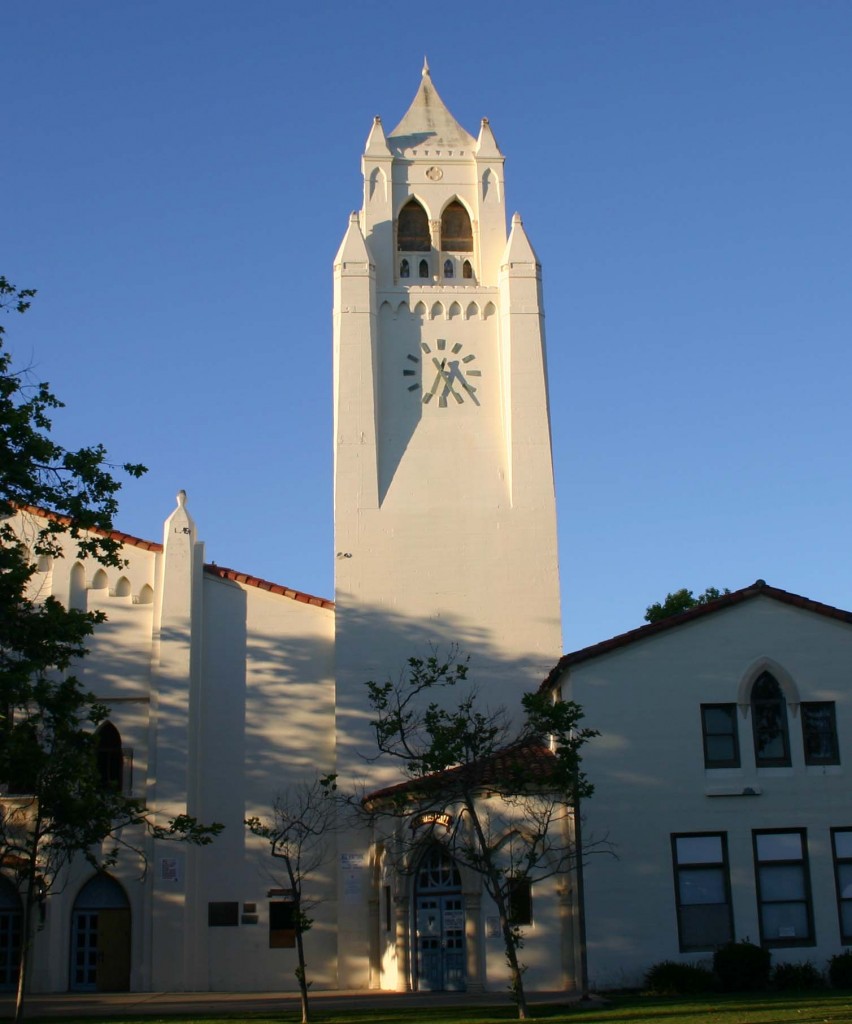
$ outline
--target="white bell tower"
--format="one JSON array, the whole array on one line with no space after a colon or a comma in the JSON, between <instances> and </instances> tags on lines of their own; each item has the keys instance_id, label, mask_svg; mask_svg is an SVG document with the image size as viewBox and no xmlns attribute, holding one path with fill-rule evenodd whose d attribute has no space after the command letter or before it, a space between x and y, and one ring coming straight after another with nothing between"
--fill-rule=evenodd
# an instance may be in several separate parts
<instances>
[{"instance_id":1,"label":"white bell tower","mask_svg":"<svg viewBox=\"0 0 852 1024\"><path fill-rule=\"evenodd\" d=\"M363 777L371 787L399 780L364 762L374 749L363 683L397 676L409 657L454 644L471 658L471 675L489 704L518 710L521 693L537 687L562 650L555 505L546 376L540 267L517 213L507 238L502 155L486 118L476 139L458 124L440 98L425 64L419 90L402 120L388 136L376 117L362 159L364 194L362 211L353 214L334 264L335 541L337 770L344 777ZM364 941L341 919L340 985L362 985Z\"/></svg>"}]
</instances>

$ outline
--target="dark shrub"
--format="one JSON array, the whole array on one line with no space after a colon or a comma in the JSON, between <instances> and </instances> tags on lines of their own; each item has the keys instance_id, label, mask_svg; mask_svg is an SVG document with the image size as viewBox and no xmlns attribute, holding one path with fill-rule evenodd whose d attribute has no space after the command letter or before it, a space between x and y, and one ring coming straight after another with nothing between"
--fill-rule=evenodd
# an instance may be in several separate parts
<instances>
[{"instance_id":1,"label":"dark shrub","mask_svg":"<svg viewBox=\"0 0 852 1024\"><path fill-rule=\"evenodd\" d=\"M709 992L716 988L715 978L710 970L700 965L670 961L662 961L652 966L645 975L645 989L656 994L690 995Z\"/></svg>"},{"instance_id":2,"label":"dark shrub","mask_svg":"<svg viewBox=\"0 0 852 1024\"><path fill-rule=\"evenodd\" d=\"M734 992L760 990L768 987L770 974L771 956L769 951L747 941L730 942L720 947L715 951L713 959L713 968L723 991Z\"/></svg>"},{"instance_id":3,"label":"dark shrub","mask_svg":"<svg viewBox=\"0 0 852 1024\"><path fill-rule=\"evenodd\" d=\"M831 957L828 963L828 976L832 987L843 989L852 989L852 952L848 949L842 953Z\"/></svg>"},{"instance_id":4,"label":"dark shrub","mask_svg":"<svg viewBox=\"0 0 852 1024\"><path fill-rule=\"evenodd\" d=\"M811 990L823 987L825 983L825 979L819 970L810 962L806 961L801 963L779 963L773 968L771 978L773 987L780 990Z\"/></svg>"}]
</instances>

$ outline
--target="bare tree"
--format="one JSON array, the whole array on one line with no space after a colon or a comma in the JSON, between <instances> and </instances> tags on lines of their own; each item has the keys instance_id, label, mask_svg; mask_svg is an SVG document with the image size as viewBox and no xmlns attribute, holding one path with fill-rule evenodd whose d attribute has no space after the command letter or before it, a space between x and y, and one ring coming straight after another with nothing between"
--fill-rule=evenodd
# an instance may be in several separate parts
<instances>
[{"instance_id":1,"label":"bare tree","mask_svg":"<svg viewBox=\"0 0 852 1024\"><path fill-rule=\"evenodd\" d=\"M516 911L519 896L534 883L574 870L581 854L577 841L576 815L579 801L592 795L592 787L580 767L580 749L596 732L580 727L582 708L570 701L554 701L549 694L529 693L522 698L523 718L520 728L512 729L505 710L484 708L476 689L467 685L468 662L453 653L448 657L411 658L399 679L367 684L379 758L396 759L407 779L403 783L369 794L364 806L373 817L397 822L386 848L395 850L398 863L410 863L412 846L428 838L444 847L454 860L478 874L497 911L518 1017L527 1018L523 976L525 968L517 956L524 939ZM398 827L401 821L423 826L418 830Z\"/></svg>"},{"instance_id":2,"label":"bare tree","mask_svg":"<svg viewBox=\"0 0 852 1024\"><path fill-rule=\"evenodd\" d=\"M275 800L271 822L265 822L258 817L247 818L245 825L252 833L267 840L273 857L282 861L287 877L287 888L292 899L292 917L298 961L295 973L300 991L303 1024L310 1020L307 971L303 938L314 922L308 913L321 902L321 898L311 887L317 873L330 857L328 837L335 829L337 821L336 777L330 774L294 785L279 794Z\"/></svg>"}]
</instances>

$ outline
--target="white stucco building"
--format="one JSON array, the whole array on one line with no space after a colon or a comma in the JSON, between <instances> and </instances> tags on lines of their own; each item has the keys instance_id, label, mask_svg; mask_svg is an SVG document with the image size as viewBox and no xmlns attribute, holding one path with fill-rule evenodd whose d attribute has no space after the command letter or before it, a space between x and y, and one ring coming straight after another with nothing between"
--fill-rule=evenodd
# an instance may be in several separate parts
<instances>
[{"instance_id":1,"label":"white stucco building","mask_svg":"<svg viewBox=\"0 0 852 1024\"><path fill-rule=\"evenodd\" d=\"M182 492L158 543L118 534L128 565L120 571L65 558L41 564L36 588L74 606L107 612L79 676L111 709L103 751L121 785L164 818L184 811L227 828L211 847L195 849L147 840L148 873L128 856L106 877L77 862L61 895L49 897L32 981L34 990L271 990L297 987L287 900L266 844L245 832L244 818L267 815L277 792L290 782L333 770L374 790L400 779L363 758L374 751L364 683L396 673L408 657L451 642L467 653L490 702L517 709L521 693L545 685L585 706L588 724L600 730L584 762L597 790L586 808L585 837L607 838L615 854L592 854L582 878L564 878L536 891L523 953L530 988L565 989L580 985L585 947L592 984L632 984L654 959L702 956L720 938L750 936L788 949L790 959L825 957L852 939L852 914L841 892L852 863L852 829L843 791L843 740L852 733L847 667L852 657L852 616L766 587L748 588L707 607L561 658L560 603L540 268L519 216L507 217L502 153L485 118L475 138L455 121L424 70L416 96L398 126L388 134L376 117L362 157L364 204L350 219L334 263L334 444L335 594L332 602L208 562ZM493 912L477 881L440 864L395 878L377 856L368 831L337 834L306 943L315 988L506 988L502 942L487 926ZM439 962L424 971L418 907L438 912ZM0 881L0 934L13 935L17 895L8 877ZM14 940L0 946L0 986L14 979ZM23 533L37 510L21 510ZM773 724L751 732L757 714Z\"/></svg>"}]
</instances>

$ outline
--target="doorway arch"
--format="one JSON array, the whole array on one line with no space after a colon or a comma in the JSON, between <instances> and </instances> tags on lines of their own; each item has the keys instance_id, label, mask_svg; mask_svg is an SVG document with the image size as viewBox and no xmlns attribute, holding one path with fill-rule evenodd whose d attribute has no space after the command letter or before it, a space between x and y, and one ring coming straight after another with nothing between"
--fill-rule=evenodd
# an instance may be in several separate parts
<instances>
[{"instance_id":1,"label":"doorway arch","mask_svg":"<svg viewBox=\"0 0 852 1024\"><path fill-rule=\"evenodd\" d=\"M108 874L102 872L95 875L81 888L73 905L71 928L70 987L71 991L91 991L108 992L129 991L131 914L129 900L122 886Z\"/></svg>"},{"instance_id":2,"label":"doorway arch","mask_svg":"<svg viewBox=\"0 0 852 1024\"><path fill-rule=\"evenodd\" d=\"M456 863L443 847L436 843L427 847L416 870L414 892L415 915L414 924L415 956L415 987L420 991L464 991L466 987L465 910L460 871Z\"/></svg>"},{"instance_id":3,"label":"doorway arch","mask_svg":"<svg viewBox=\"0 0 852 1024\"><path fill-rule=\"evenodd\" d=\"M22 922L22 911L21 900L18 890L8 878L0 876L0 991L14 991L17 986L21 952Z\"/></svg>"}]
</instances>

